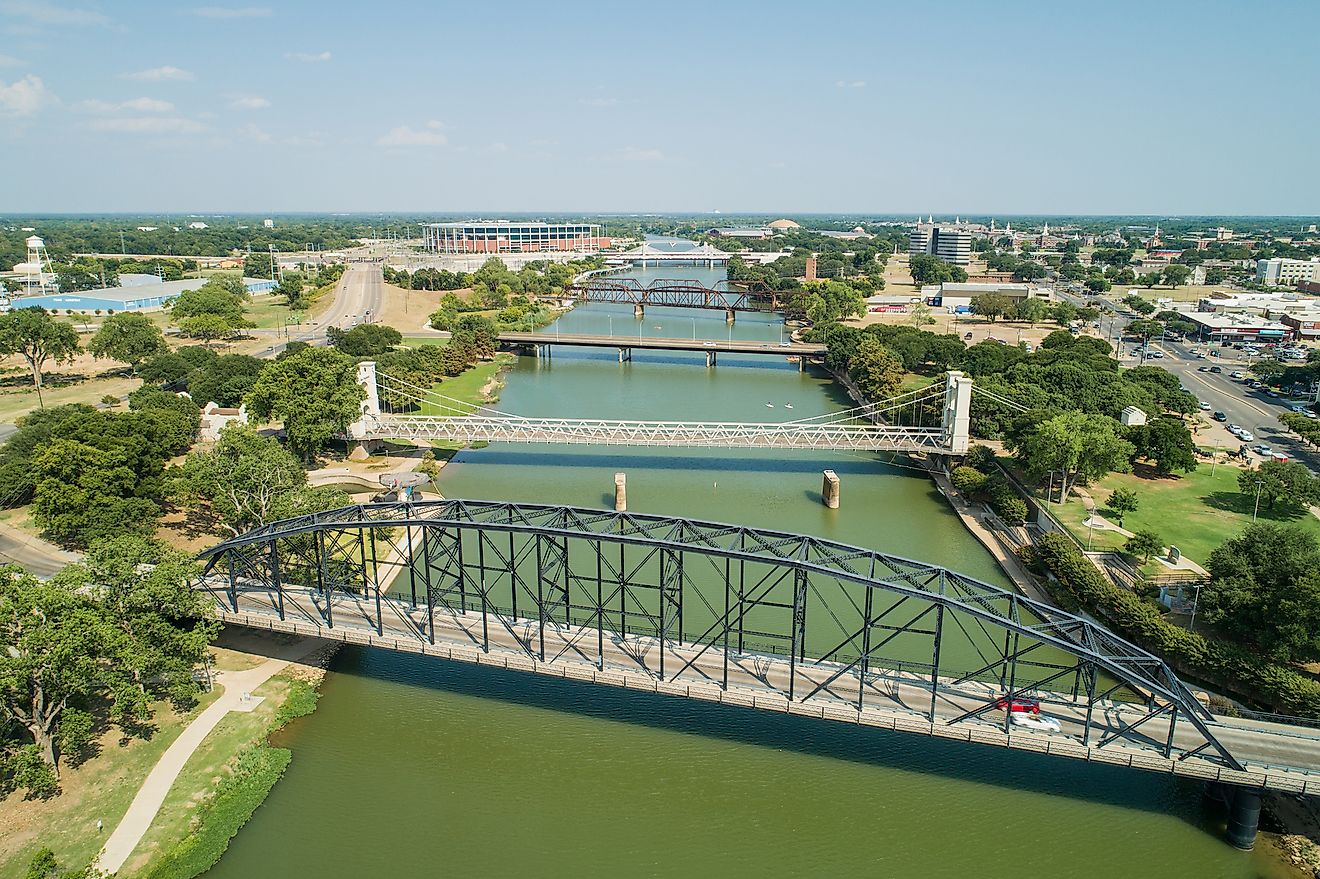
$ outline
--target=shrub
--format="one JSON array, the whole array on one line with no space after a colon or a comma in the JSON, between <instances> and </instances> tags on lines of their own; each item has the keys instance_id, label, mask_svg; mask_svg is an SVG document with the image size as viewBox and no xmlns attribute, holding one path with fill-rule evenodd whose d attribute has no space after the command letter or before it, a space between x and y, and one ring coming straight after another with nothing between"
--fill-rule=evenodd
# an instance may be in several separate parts
<instances>
[{"instance_id":1,"label":"shrub","mask_svg":"<svg viewBox=\"0 0 1320 879\"><path fill-rule=\"evenodd\" d=\"M978 469L965 465L956 468L951 475L951 481L954 487L961 493L965 495L977 494L984 489L988 481L987 475Z\"/></svg>"}]
</instances>

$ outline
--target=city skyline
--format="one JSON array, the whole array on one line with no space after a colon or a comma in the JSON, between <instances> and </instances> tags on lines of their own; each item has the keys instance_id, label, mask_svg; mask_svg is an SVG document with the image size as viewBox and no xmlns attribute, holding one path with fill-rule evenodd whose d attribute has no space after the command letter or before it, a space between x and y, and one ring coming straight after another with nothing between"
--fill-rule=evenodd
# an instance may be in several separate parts
<instances>
[{"instance_id":1,"label":"city skyline","mask_svg":"<svg viewBox=\"0 0 1320 879\"><path fill-rule=\"evenodd\" d=\"M1302 3L1272 2L1273 13L1242 20L1214 4L1112 5L1103 16L1026 4L911 7L834 4L806 23L796 8L767 3L719 8L679 2L657 8L588 4L552 10L533 4L508 3L497 27L481 10L453 5L416 9L389 3L367 9L301 2L168 8L132 3L0 1L0 115L9 170L7 210L14 212L411 212L513 214L551 210L562 213L954 213L992 215L1308 216L1320 200L1320 179L1310 169L1307 146L1320 124L1301 112L1277 135L1251 121L1267 106L1304 102L1313 67L1305 42L1320 12Z\"/></svg>"}]
</instances>

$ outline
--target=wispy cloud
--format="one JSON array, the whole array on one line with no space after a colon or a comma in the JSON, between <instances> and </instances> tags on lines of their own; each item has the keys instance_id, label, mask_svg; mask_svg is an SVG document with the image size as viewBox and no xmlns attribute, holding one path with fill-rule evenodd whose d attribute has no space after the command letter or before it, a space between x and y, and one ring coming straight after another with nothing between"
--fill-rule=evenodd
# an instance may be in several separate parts
<instances>
[{"instance_id":1,"label":"wispy cloud","mask_svg":"<svg viewBox=\"0 0 1320 879\"><path fill-rule=\"evenodd\" d=\"M93 99L84 101L77 105L77 109L93 113L103 114L129 111L143 113L166 113L174 111L174 105L169 102L146 97L141 97L121 102L110 102Z\"/></svg>"},{"instance_id":2,"label":"wispy cloud","mask_svg":"<svg viewBox=\"0 0 1320 879\"><path fill-rule=\"evenodd\" d=\"M191 9L193 15L205 18L221 20L227 20L270 17L273 13L272 9L265 7L237 7L204 6Z\"/></svg>"},{"instance_id":3,"label":"wispy cloud","mask_svg":"<svg viewBox=\"0 0 1320 879\"><path fill-rule=\"evenodd\" d=\"M835 88L853 88L851 89L863 88L867 85L866 81L860 80L854 80L850 81L844 80L839 80L835 82Z\"/></svg>"},{"instance_id":4,"label":"wispy cloud","mask_svg":"<svg viewBox=\"0 0 1320 879\"><path fill-rule=\"evenodd\" d=\"M176 116L151 116L113 117L93 119L88 125L93 131L121 133L172 134L195 134L205 130L205 126L194 120Z\"/></svg>"},{"instance_id":5,"label":"wispy cloud","mask_svg":"<svg viewBox=\"0 0 1320 879\"><path fill-rule=\"evenodd\" d=\"M664 155L661 150L654 148L644 148L630 145L625 147L618 152L618 157L627 161L660 161L664 159Z\"/></svg>"},{"instance_id":6,"label":"wispy cloud","mask_svg":"<svg viewBox=\"0 0 1320 879\"><path fill-rule=\"evenodd\" d=\"M261 143L270 143L273 139L272 135L254 124L250 123L239 129L239 135L244 138L253 141Z\"/></svg>"},{"instance_id":7,"label":"wispy cloud","mask_svg":"<svg viewBox=\"0 0 1320 879\"><path fill-rule=\"evenodd\" d=\"M241 96L231 101L229 105L232 109L251 110L264 109L270 107L271 103L268 99L258 96Z\"/></svg>"},{"instance_id":8,"label":"wispy cloud","mask_svg":"<svg viewBox=\"0 0 1320 879\"><path fill-rule=\"evenodd\" d=\"M33 114L55 99L47 90L39 77L30 74L9 84L0 81L0 115L13 116L25 116Z\"/></svg>"},{"instance_id":9,"label":"wispy cloud","mask_svg":"<svg viewBox=\"0 0 1320 879\"><path fill-rule=\"evenodd\" d=\"M12 67L23 66L26 62L11 56L0 54L0 67Z\"/></svg>"},{"instance_id":10,"label":"wispy cloud","mask_svg":"<svg viewBox=\"0 0 1320 879\"><path fill-rule=\"evenodd\" d=\"M585 106L595 107L600 108L614 106L620 103L619 99L611 97L598 97L594 98L579 98L578 103Z\"/></svg>"},{"instance_id":11,"label":"wispy cloud","mask_svg":"<svg viewBox=\"0 0 1320 879\"><path fill-rule=\"evenodd\" d=\"M50 26L84 26L109 25L110 19L104 14L90 10L63 7L40 0L0 0L0 13L37 25Z\"/></svg>"},{"instance_id":12,"label":"wispy cloud","mask_svg":"<svg viewBox=\"0 0 1320 879\"><path fill-rule=\"evenodd\" d=\"M322 63L331 61L332 55L330 51L323 51L318 53L296 52L286 53L285 58L304 63Z\"/></svg>"},{"instance_id":13,"label":"wispy cloud","mask_svg":"<svg viewBox=\"0 0 1320 879\"><path fill-rule=\"evenodd\" d=\"M376 140L377 145L388 147L445 146L448 142L447 137L441 132L442 124L435 120L430 120L422 129L415 129L407 125L397 126Z\"/></svg>"},{"instance_id":14,"label":"wispy cloud","mask_svg":"<svg viewBox=\"0 0 1320 879\"><path fill-rule=\"evenodd\" d=\"M191 72L172 66L167 65L124 74L121 78L143 82L190 81L195 78Z\"/></svg>"}]
</instances>

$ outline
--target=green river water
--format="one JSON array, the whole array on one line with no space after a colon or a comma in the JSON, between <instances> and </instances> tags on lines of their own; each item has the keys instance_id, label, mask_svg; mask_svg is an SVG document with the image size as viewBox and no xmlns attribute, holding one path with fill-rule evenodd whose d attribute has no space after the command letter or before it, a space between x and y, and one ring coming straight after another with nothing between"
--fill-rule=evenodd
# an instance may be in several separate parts
<instances>
[{"instance_id":1,"label":"green river water","mask_svg":"<svg viewBox=\"0 0 1320 879\"><path fill-rule=\"evenodd\" d=\"M1273 877L1287 875L1266 852L1235 852L1202 812L1200 786L1138 772L513 673L381 651L347 648L336 657L317 711L279 736L295 755L288 772L208 877L535 876L824 876ZM962 527L927 478L877 455L507 446L463 452L441 474L445 496L609 506L614 472L627 471L629 509L807 532L939 564L1007 586L994 561ZM722 356L716 370L705 370L703 356L638 351L632 364L618 364L616 351L562 351L546 362L523 356L512 370L498 407L509 412L631 418L789 420L849 406L829 380L781 359ZM639 322L628 307L587 306L562 318L563 331L779 340L780 324L771 318L742 316L730 331L721 314L653 309ZM818 502L822 468L841 475L843 508L829 511Z\"/></svg>"}]
</instances>

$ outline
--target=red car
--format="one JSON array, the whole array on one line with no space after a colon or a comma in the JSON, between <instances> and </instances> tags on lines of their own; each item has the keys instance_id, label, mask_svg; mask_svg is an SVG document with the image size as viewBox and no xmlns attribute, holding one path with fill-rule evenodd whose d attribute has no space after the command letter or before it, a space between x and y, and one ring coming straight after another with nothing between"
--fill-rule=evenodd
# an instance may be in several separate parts
<instances>
[{"instance_id":1,"label":"red car","mask_svg":"<svg viewBox=\"0 0 1320 879\"><path fill-rule=\"evenodd\" d=\"M1040 704L1037 700L1017 697L1012 699L1010 708L1010 700L1006 697L1001 697L993 704L996 709L1003 710L1008 709L1014 712L1021 712L1035 714L1040 714Z\"/></svg>"}]
</instances>

